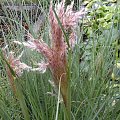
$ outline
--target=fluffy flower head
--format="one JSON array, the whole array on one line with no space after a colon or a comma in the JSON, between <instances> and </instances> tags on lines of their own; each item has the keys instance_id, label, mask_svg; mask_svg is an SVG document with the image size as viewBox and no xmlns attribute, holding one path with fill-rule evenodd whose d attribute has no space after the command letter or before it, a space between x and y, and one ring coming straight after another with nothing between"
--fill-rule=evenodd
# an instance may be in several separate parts
<instances>
[{"instance_id":1,"label":"fluffy flower head","mask_svg":"<svg viewBox=\"0 0 120 120\"><path fill-rule=\"evenodd\" d=\"M71 4L67 6L66 11L65 8L65 0L61 0L63 1L59 3L60 4L55 5L55 10L58 17L61 23L64 30L66 31L70 31L70 36L72 36L72 40L71 38L69 41L72 47L73 46L74 46L76 38L75 40L75 36L76 36L74 31L76 31L72 28L75 28L80 18L82 18L84 14L85 14L84 9L79 10L81 11L76 12L72 10L74 2L71 2ZM52 42L52 46L56 48L56 47L61 46L63 45L65 40L64 40L62 31L59 24L54 12L53 9L52 2L50 5L49 16L51 28ZM73 36L74 34L74 38Z\"/></svg>"},{"instance_id":2,"label":"fluffy flower head","mask_svg":"<svg viewBox=\"0 0 120 120\"><path fill-rule=\"evenodd\" d=\"M23 70L25 70L29 71L31 68L31 67L20 61L21 55L22 57L23 51L16 59L14 56L14 51L13 53L12 51L8 53L8 56L5 55L5 58L8 62L11 68L13 69L17 76L21 76L23 72Z\"/></svg>"}]
</instances>

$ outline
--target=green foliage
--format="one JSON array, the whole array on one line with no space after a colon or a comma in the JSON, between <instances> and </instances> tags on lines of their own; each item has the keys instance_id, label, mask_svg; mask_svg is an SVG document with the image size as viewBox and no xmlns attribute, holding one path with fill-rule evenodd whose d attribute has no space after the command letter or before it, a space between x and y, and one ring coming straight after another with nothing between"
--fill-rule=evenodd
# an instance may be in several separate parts
<instances>
[{"instance_id":1,"label":"green foliage","mask_svg":"<svg viewBox=\"0 0 120 120\"><path fill-rule=\"evenodd\" d=\"M103 30L111 29L109 28L114 25L116 27L117 27L117 23L120 22L120 17L119 19L120 13L120 7L118 4L117 6L116 0L114 1L110 1L98 0L100 1L94 0L89 1L91 2L87 2L87 6L85 7L87 7L89 12L89 16L87 16L87 20L85 22L88 26L87 30L87 34L90 35L91 31L98 31L100 34L102 31ZM86 5L86 0L85 3Z\"/></svg>"}]
</instances>

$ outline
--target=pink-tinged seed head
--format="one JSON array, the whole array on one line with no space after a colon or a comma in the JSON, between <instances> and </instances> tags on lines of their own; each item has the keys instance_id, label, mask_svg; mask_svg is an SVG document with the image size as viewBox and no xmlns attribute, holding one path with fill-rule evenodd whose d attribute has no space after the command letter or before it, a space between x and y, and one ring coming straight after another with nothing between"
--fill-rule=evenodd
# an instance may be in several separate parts
<instances>
[{"instance_id":1,"label":"pink-tinged seed head","mask_svg":"<svg viewBox=\"0 0 120 120\"><path fill-rule=\"evenodd\" d=\"M70 30L73 36L74 33L75 35L75 31L76 30L72 29L76 27L78 22L79 22L79 19L83 17L84 13L85 15L84 9L80 9L82 10L76 12L72 10L74 2L71 2L71 4L67 6L66 10L65 11L65 6L64 2L66 1L62 0L62 2L59 2L61 3L55 5L55 10L60 21L64 30L67 31L69 31ZM52 2L50 5L49 14L50 23L51 27L52 45L54 49L56 49L60 47L64 46L64 42L63 33L58 22L53 10L52 6ZM74 36L72 42L70 41L72 43L71 47L74 46L75 42L76 44L75 39L75 38Z\"/></svg>"},{"instance_id":2,"label":"pink-tinged seed head","mask_svg":"<svg viewBox=\"0 0 120 120\"><path fill-rule=\"evenodd\" d=\"M6 59L12 69L13 69L17 76L21 76L23 72L23 70L25 70L29 71L31 68L32 70L32 68L24 63L21 62L20 59L23 53L24 52L20 53L22 54L20 55L16 58L14 56L14 51L13 53L12 51L8 53L8 56L4 55L5 59ZM9 69L8 66L7 69ZM4 52L5 54L5 51Z\"/></svg>"}]
</instances>

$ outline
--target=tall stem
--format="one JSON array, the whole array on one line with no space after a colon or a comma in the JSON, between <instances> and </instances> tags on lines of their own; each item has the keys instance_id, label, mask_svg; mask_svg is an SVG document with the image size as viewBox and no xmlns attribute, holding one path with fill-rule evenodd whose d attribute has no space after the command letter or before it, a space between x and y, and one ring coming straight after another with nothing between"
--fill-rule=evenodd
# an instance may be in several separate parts
<instances>
[{"instance_id":1,"label":"tall stem","mask_svg":"<svg viewBox=\"0 0 120 120\"><path fill-rule=\"evenodd\" d=\"M68 54L68 64L67 68L68 66L67 70L67 74L68 84L67 97L67 107L66 105L67 113L67 120L71 120L71 64L72 60L71 62L72 56L72 52L70 48L69 47Z\"/></svg>"}]
</instances>

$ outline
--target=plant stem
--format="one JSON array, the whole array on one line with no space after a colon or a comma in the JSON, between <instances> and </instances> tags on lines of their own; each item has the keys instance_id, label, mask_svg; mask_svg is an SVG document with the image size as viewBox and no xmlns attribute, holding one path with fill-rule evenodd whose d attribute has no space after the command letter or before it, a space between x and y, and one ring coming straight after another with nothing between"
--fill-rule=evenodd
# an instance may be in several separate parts
<instances>
[{"instance_id":1,"label":"plant stem","mask_svg":"<svg viewBox=\"0 0 120 120\"><path fill-rule=\"evenodd\" d=\"M71 63L72 55L71 57L72 53L72 51L69 47L68 54L68 64L67 68L68 66L67 72L68 84L67 97L67 103L66 107L67 113L67 120L71 120Z\"/></svg>"}]
</instances>

